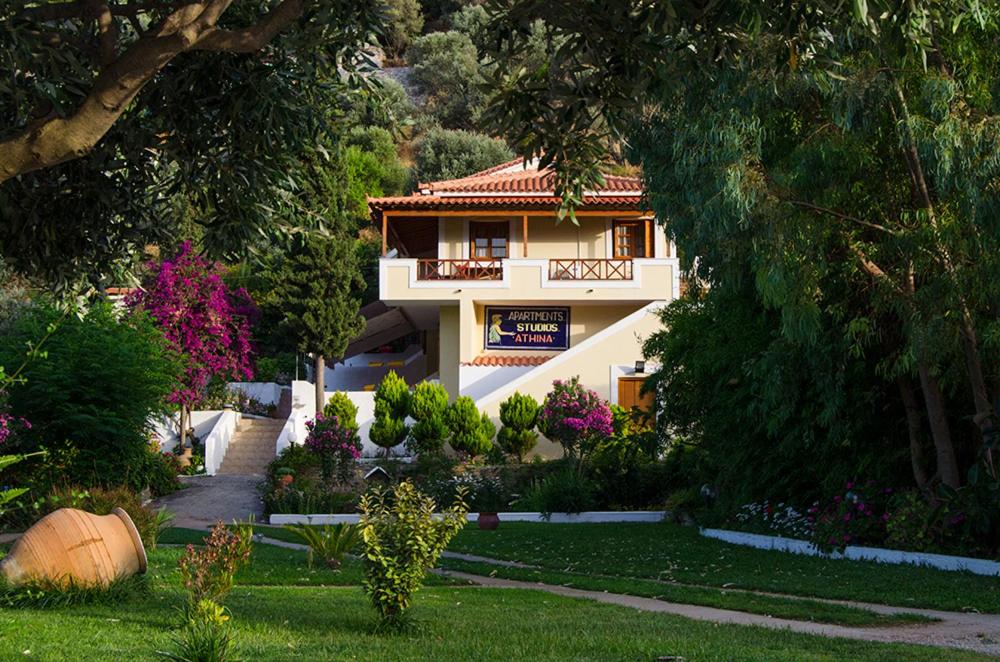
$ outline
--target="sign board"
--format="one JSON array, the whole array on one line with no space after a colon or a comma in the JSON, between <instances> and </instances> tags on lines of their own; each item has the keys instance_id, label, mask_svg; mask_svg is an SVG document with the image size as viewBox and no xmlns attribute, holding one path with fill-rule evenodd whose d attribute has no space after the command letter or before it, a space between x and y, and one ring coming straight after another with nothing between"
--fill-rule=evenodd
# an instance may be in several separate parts
<instances>
[{"instance_id":1,"label":"sign board","mask_svg":"<svg viewBox=\"0 0 1000 662\"><path fill-rule=\"evenodd\" d=\"M566 307L510 307L485 306L485 349L520 350L564 350L569 348L570 328L570 309Z\"/></svg>"}]
</instances>

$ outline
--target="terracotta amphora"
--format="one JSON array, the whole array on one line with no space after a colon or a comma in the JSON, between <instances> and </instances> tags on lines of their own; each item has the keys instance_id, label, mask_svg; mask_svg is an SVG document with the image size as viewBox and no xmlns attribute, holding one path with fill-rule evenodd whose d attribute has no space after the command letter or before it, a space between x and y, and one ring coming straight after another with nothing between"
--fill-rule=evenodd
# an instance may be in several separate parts
<instances>
[{"instance_id":1,"label":"terracotta amphora","mask_svg":"<svg viewBox=\"0 0 1000 662\"><path fill-rule=\"evenodd\" d=\"M128 514L116 507L110 515L101 516L75 509L63 508L50 513L35 524L13 545L8 556L0 561L0 572L8 584L17 585L29 582L48 582L65 585L88 586L106 586L114 580L145 572L147 567L146 553L137 529Z\"/></svg>"}]
</instances>

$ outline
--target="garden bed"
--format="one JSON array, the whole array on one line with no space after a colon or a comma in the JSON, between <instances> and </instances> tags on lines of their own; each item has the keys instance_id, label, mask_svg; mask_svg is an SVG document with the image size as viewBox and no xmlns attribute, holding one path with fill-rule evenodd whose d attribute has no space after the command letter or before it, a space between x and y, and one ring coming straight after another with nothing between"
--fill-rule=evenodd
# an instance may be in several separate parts
<instances>
[{"instance_id":1,"label":"garden bed","mask_svg":"<svg viewBox=\"0 0 1000 662\"><path fill-rule=\"evenodd\" d=\"M557 524L630 522L635 523L652 523L661 521L667 516L667 511L588 511L577 513L552 513L548 515L540 512L502 512L498 513L501 522L545 522ZM361 516L355 513L348 514L272 514L268 520L271 525L299 524L322 525L344 523L357 523ZM469 521L476 521L479 513L470 513L466 516Z\"/></svg>"},{"instance_id":2,"label":"garden bed","mask_svg":"<svg viewBox=\"0 0 1000 662\"><path fill-rule=\"evenodd\" d=\"M823 552L814 544L805 540L719 529L700 528L700 535L733 544L778 551L837 559L861 560L898 565L915 565L950 571L963 571L978 575L993 576L1000 576L1000 562L966 557L856 546L848 546L841 552Z\"/></svg>"}]
</instances>

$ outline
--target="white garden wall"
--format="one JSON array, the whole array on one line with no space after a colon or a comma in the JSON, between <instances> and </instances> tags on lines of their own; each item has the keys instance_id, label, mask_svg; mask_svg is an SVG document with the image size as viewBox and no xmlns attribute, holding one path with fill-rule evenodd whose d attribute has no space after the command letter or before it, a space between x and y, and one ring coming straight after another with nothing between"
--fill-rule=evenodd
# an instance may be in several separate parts
<instances>
[{"instance_id":1,"label":"white garden wall","mask_svg":"<svg viewBox=\"0 0 1000 662\"><path fill-rule=\"evenodd\" d=\"M266 405L277 405L280 399L282 389L286 388L279 384L271 382L267 383L263 382L230 382L227 387L231 390L238 390Z\"/></svg>"},{"instance_id":2,"label":"white garden wall","mask_svg":"<svg viewBox=\"0 0 1000 662\"><path fill-rule=\"evenodd\" d=\"M847 546L843 552L823 552L810 542L795 539L734 531L702 528L700 532L702 536L716 539L733 544L806 555L838 559L873 561L881 563L915 565L950 571L964 571L979 575L1000 576L1000 563L982 559L936 554L912 552L855 546Z\"/></svg>"},{"instance_id":3,"label":"white garden wall","mask_svg":"<svg viewBox=\"0 0 1000 662\"><path fill-rule=\"evenodd\" d=\"M278 439L276 451L279 452L292 443L303 443L308 432L306 423L314 418L315 408L315 385L305 381L295 381L292 385L292 412ZM382 449L370 442L368 435L374 416L374 391L347 391L346 393L358 408L357 421L359 425L359 433L363 446L362 457L373 457L381 453ZM405 450L401 444L393 449L394 455L405 455ZM324 394L328 400L337 391L328 391Z\"/></svg>"}]
</instances>

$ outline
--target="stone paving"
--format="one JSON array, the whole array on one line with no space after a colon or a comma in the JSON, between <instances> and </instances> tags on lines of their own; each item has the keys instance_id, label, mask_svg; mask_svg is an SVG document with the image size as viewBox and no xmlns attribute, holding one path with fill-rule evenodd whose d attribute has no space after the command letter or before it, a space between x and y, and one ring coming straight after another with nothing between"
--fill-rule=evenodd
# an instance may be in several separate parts
<instances>
[{"instance_id":1,"label":"stone paving","mask_svg":"<svg viewBox=\"0 0 1000 662\"><path fill-rule=\"evenodd\" d=\"M208 528L220 520L227 523L237 520L243 521L252 516L259 522L263 521L263 511L262 502L256 488L263 480L261 476L229 475L211 476L181 476L183 489L155 500L151 506L158 508L164 507L175 515L174 526L189 528Z\"/></svg>"}]
</instances>

